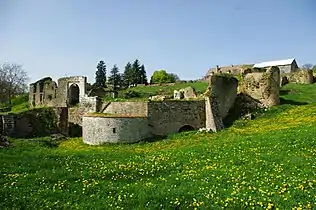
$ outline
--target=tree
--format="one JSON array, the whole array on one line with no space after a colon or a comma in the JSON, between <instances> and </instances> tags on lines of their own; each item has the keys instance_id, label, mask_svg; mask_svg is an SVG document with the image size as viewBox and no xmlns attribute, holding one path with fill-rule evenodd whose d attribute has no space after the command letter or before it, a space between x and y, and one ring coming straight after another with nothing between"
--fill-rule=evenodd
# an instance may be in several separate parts
<instances>
[{"instance_id":1,"label":"tree","mask_svg":"<svg viewBox=\"0 0 316 210\"><path fill-rule=\"evenodd\" d=\"M140 67L141 69L140 63L138 59L137 59L133 62L132 67L132 85L135 85L140 84L141 80L140 82L141 79L140 78Z\"/></svg>"},{"instance_id":2,"label":"tree","mask_svg":"<svg viewBox=\"0 0 316 210\"><path fill-rule=\"evenodd\" d=\"M173 73L169 73L169 75L171 79L171 81L172 83L180 80L179 76Z\"/></svg>"},{"instance_id":3,"label":"tree","mask_svg":"<svg viewBox=\"0 0 316 210\"><path fill-rule=\"evenodd\" d=\"M143 84L147 84L147 78L146 71L144 65L141 65L140 70L140 82L138 83Z\"/></svg>"},{"instance_id":4,"label":"tree","mask_svg":"<svg viewBox=\"0 0 316 210\"><path fill-rule=\"evenodd\" d=\"M311 70L313 67L313 65L309 63L307 63L303 65L302 68L303 69L307 70Z\"/></svg>"},{"instance_id":5,"label":"tree","mask_svg":"<svg viewBox=\"0 0 316 210\"><path fill-rule=\"evenodd\" d=\"M151 78L151 81L150 82L154 84L158 84L169 83L175 82L178 77L178 76L174 74L168 73L164 70L158 70L154 72Z\"/></svg>"},{"instance_id":6,"label":"tree","mask_svg":"<svg viewBox=\"0 0 316 210\"><path fill-rule=\"evenodd\" d=\"M118 78L119 78L118 85L120 88L120 89L124 89L128 87L127 86L124 80L124 74L123 73L119 73Z\"/></svg>"},{"instance_id":7,"label":"tree","mask_svg":"<svg viewBox=\"0 0 316 210\"><path fill-rule=\"evenodd\" d=\"M95 80L95 86L98 87L105 87L106 83L106 66L104 61L102 59L98 64L96 68L97 68Z\"/></svg>"},{"instance_id":8,"label":"tree","mask_svg":"<svg viewBox=\"0 0 316 210\"><path fill-rule=\"evenodd\" d=\"M110 72L109 83L111 83L113 86L113 90L116 90L120 83L121 78L119 72L119 67L118 69L117 65L114 65Z\"/></svg>"},{"instance_id":9,"label":"tree","mask_svg":"<svg viewBox=\"0 0 316 210\"><path fill-rule=\"evenodd\" d=\"M128 87L132 84L133 78L132 66L130 62L128 62L125 66L124 70L124 74L123 79L126 86Z\"/></svg>"},{"instance_id":10,"label":"tree","mask_svg":"<svg viewBox=\"0 0 316 210\"><path fill-rule=\"evenodd\" d=\"M1 102L9 102L11 105L11 99L17 95L26 92L27 88L27 84L28 78L27 74L23 69L21 65L13 63L14 64L6 63L5 63L0 66L0 94Z\"/></svg>"}]
</instances>

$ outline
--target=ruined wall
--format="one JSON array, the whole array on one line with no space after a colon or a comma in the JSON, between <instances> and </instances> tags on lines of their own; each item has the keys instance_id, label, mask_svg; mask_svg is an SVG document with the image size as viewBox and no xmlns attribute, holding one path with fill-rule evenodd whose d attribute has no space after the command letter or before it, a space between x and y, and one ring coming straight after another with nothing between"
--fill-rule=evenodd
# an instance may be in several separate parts
<instances>
[{"instance_id":1,"label":"ruined wall","mask_svg":"<svg viewBox=\"0 0 316 210\"><path fill-rule=\"evenodd\" d=\"M239 92L246 94L255 99L259 101L264 105L268 107L270 107L276 105L280 103L279 97L280 75L280 71L278 67L271 67L264 73L250 73L246 75L245 76L239 86Z\"/></svg>"},{"instance_id":2,"label":"ruined wall","mask_svg":"<svg viewBox=\"0 0 316 210\"><path fill-rule=\"evenodd\" d=\"M55 103L57 95L57 85L50 77L46 77L34 83L30 84L29 89L29 107L42 106L46 106L50 107L55 106Z\"/></svg>"},{"instance_id":3,"label":"ruined wall","mask_svg":"<svg viewBox=\"0 0 316 210\"><path fill-rule=\"evenodd\" d=\"M293 71L292 69L292 65L290 64L288 65L278 66L279 70L280 68L280 73L289 73Z\"/></svg>"},{"instance_id":4,"label":"ruined wall","mask_svg":"<svg viewBox=\"0 0 316 210\"><path fill-rule=\"evenodd\" d=\"M118 114L131 115L140 115L147 116L148 110L148 102L105 102L104 101L103 106L101 109L102 113Z\"/></svg>"},{"instance_id":5,"label":"ruined wall","mask_svg":"<svg viewBox=\"0 0 316 210\"><path fill-rule=\"evenodd\" d=\"M68 109L68 122L71 124L75 124L81 126L82 124L82 116L85 114L90 113L94 113L99 111L101 107L101 100L97 97L83 97L81 103L76 106L70 107Z\"/></svg>"},{"instance_id":6,"label":"ruined wall","mask_svg":"<svg viewBox=\"0 0 316 210\"><path fill-rule=\"evenodd\" d=\"M150 127L153 134L158 135L167 135L167 134L179 132L180 129L185 126L190 126L195 129L205 127L205 104L204 100L198 100L194 101L175 101L153 102L148 102L148 122Z\"/></svg>"},{"instance_id":7,"label":"ruined wall","mask_svg":"<svg viewBox=\"0 0 316 210\"><path fill-rule=\"evenodd\" d=\"M287 79L289 83L304 84L312 84L313 82L313 74L312 70L301 70L286 74L282 74L283 77L284 75Z\"/></svg>"},{"instance_id":8,"label":"ruined wall","mask_svg":"<svg viewBox=\"0 0 316 210\"><path fill-rule=\"evenodd\" d=\"M234 105L237 94L238 80L234 77L219 75L214 75L210 77L210 83L208 87L206 92L204 93L205 97L206 119L206 129L209 129L215 132L220 130L224 128L223 119L227 116L228 112Z\"/></svg>"},{"instance_id":9,"label":"ruined wall","mask_svg":"<svg viewBox=\"0 0 316 210\"><path fill-rule=\"evenodd\" d=\"M125 143L129 143L136 142L140 140L145 139L151 136L148 127L148 121L146 117L112 117L90 116L83 116L83 141L88 144L93 145L99 145L105 143L118 143L120 142Z\"/></svg>"},{"instance_id":10,"label":"ruined wall","mask_svg":"<svg viewBox=\"0 0 316 210\"><path fill-rule=\"evenodd\" d=\"M5 116L0 117L2 121L5 121L4 125L9 124L6 121L10 119L12 125L10 128L4 126L1 130L5 133L12 137L22 138L26 138L46 135L50 133L59 132L64 133L62 134L67 134L67 111L63 108L43 108L41 109L35 109L27 111L17 114L9 114ZM7 129L11 129L12 126L12 131L7 131Z\"/></svg>"},{"instance_id":11,"label":"ruined wall","mask_svg":"<svg viewBox=\"0 0 316 210\"><path fill-rule=\"evenodd\" d=\"M234 105L235 99L237 95L238 81L235 77L224 76L220 75L215 75L210 78L210 83L207 91L212 92L214 93L218 102L220 114L223 119L227 114L230 108Z\"/></svg>"},{"instance_id":12,"label":"ruined wall","mask_svg":"<svg viewBox=\"0 0 316 210\"><path fill-rule=\"evenodd\" d=\"M57 98L56 102L56 106L61 107L65 107L69 106L69 99L70 97L69 92L70 88L72 85L78 87L79 89L79 96L78 94L79 103L81 102L82 98L86 96L86 86L87 78L83 76L72 76L74 77L69 77L59 78L58 81Z\"/></svg>"}]
</instances>

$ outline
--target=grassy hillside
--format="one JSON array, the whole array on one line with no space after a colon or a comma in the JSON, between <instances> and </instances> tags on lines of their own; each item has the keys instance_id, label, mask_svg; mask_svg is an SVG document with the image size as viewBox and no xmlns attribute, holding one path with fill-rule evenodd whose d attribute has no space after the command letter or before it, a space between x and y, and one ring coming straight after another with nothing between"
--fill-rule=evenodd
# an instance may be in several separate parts
<instances>
[{"instance_id":1,"label":"grassy hillside","mask_svg":"<svg viewBox=\"0 0 316 210\"><path fill-rule=\"evenodd\" d=\"M174 85L166 86L151 86L135 87L130 89L138 92L145 96L155 95L160 94L169 94L173 95L173 91L188 87L189 86L193 86L191 87L195 88L198 93L204 93L208 85L208 83L206 82L196 82L192 83L174 83Z\"/></svg>"},{"instance_id":2,"label":"grassy hillside","mask_svg":"<svg viewBox=\"0 0 316 210\"><path fill-rule=\"evenodd\" d=\"M6 108L10 106L11 106L11 111L9 112L19 112L24 111L28 109L28 94L24 94L17 96L11 100L11 105L7 103L5 104L0 104L0 109L2 108Z\"/></svg>"},{"instance_id":3,"label":"grassy hillside","mask_svg":"<svg viewBox=\"0 0 316 210\"><path fill-rule=\"evenodd\" d=\"M76 209L195 209L219 209L224 207L232 209L254 208L261 209L316 209L316 102L316 84L312 85L288 85L283 88L282 97L282 105L275 107L253 120L240 120L235 122L233 126L218 133L204 133L190 132L172 135L164 140L150 143L146 142L129 145L115 145L93 146L84 145L80 138L67 140L53 148L48 138L27 141L23 140L12 140L14 147L0 150L0 209L26 208L31 209L53 208Z\"/></svg>"},{"instance_id":4,"label":"grassy hillside","mask_svg":"<svg viewBox=\"0 0 316 210\"><path fill-rule=\"evenodd\" d=\"M159 95L168 95L172 96L174 91L175 90L179 90L186 87L191 86L196 90L198 94L204 93L209 83L205 82L194 82L192 83L178 83L166 84L162 86L151 86L153 85L145 86L139 86L126 89L119 92L119 97L115 99L109 98L105 98L105 100L113 100L117 101L121 100L126 101L126 100L130 101L147 100L150 96ZM134 96L130 98L124 96L129 95L126 93L130 93Z\"/></svg>"}]
</instances>

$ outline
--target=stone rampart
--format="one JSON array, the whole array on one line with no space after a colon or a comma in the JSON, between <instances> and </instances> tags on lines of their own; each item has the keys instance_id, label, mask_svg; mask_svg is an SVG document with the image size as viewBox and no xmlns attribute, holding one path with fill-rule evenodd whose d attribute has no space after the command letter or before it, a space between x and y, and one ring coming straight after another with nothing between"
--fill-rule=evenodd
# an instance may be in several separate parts
<instances>
[{"instance_id":1,"label":"stone rampart","mask_svg":"<svg viewBox=\"0 0 316 210\"><path fill-rule=\"evenodd\" d=\"M188 130L190 129L196 129L205 127L205 104L204 100L192 100L190 101L174 101L152 102L148 102L148 122L150 127L153 134L158 135L165 135L182 131L182 129Z\"/></svg>"},{"instance_id":2,"label":"stone rampart","mask_svg":"<svg viewBox=\"0 0 316 210\"><path fill-rule=\"evenodd\" d=\"M83 116L83 131L82 129L83 137L83 141L88 144L93 145L98 145L106 143L131 143L139 141L147 138L152 136L149 130L147 117L140 116L136 117L122 116L96 116L87 116Z\"/></svg>"},{"instance_id":3,"label":"stone rampart","mask_svg":"<svg viewBox=\"0 0 316 210\"><path fill-rule=\"evenodd\" d=\"M142 115L146 116L148 112L148 103L146 102L104 102L103 104L102 113L118 114L127 115Z\"/></svg>"}]
</instances>

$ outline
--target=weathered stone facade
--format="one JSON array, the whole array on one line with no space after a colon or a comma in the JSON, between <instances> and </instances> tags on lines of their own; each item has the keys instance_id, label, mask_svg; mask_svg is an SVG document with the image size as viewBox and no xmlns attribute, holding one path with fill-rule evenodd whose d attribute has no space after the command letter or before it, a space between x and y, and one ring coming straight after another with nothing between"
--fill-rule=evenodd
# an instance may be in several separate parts
<instances>
[{"instance_id":1,"label":"weathered stone facade","mask_svg":"<svg viewBox=\"0 0 316 210\"><path fill-rule=\"evenodd\" d=\"M146 116L142 117L117 116L99 116L87 115L83 117L83 135L82 133L84 143L92 145L98 145L106 143L131 143L151 137L148 124L148 120Z\"/></svg>"},{"instance_id":2,"label":"weathered stone facade","mask_svg":"<svg viewBox=\"0 0 316 210\"><path fill-rule=\"evenodd\" d=\"M214 75L209 78L210 82L207 91L203 94L205 95L206 113L206 129L216 132L224 128L223 119L227 116L228 112L234 105L237 94L238 80L234 77L218 75Z\"/></svg>"},{"instance_id":3,"label":"weathered stone facade","mask_svg":"<svg viewBox=\"0 0 316 210\"><path fill-rule=\"evenodd\" d=\"M143 101L138 102L134 101L136 102L105 102L104 105L105 105L102 110L101 113L119 114L124 115L132 115L143 116L147 116L148 110L148 102L141 102Z\"/></svg>"},{"instance_id":4,"label":"weathered stone facade","mask_svg":"<svg viewBox=\"0 0 316 210\"><path fill-rule=\"evenodd\" d=\"M270 61L266 62L258 63L253 66L255 68L269 68L274 66L279 68L281 74L282 73L289 73L294 72L298 70L298 66L296 61L293 57L293 59L289 59L274 61Z\"/></svg>"},{"instance_id":5,"label":"weathered stone facade","mask_svg":"<svg viewBox=\"0 0 316 210\"><path fill-rule=\"evenodd\" d=\"M46 77L34 83L30 84L29 91L29 105L30 107L43 106L56 106L55 102L57 97L57 84L50 77Z\"/></svg>"},{"instance_id":6,"label":"weathered stone facade","mask_svg":"<svg viewBox=\"0 0 316 210\"><path fill-rule=\"evenodd\" d=\"M58 132L58 133L67 134L68 132L68 108L57 108L49 107L51 108L35 109L17 114L8 114L0 116L1 123L0 124L1 126L0 133L13 137L24 138L46 135L46 134Z\"/></svg>"},{"instance_id":7,"label":"weathered stone facade","mask_svg":"<svg viewBox=\"0 0 316 210\"><path fill-rule=\"evenodd\" d=\"M29 107L47 106L62 107L66 107L73 106L82 102L86 98L88 97L86 91L87 93L86 86L87 82L87 78L83 76L75 76L71 77L67 77L58 79L58 86L50 77L44 78L34 83L30 84L29 93Z\"/></svg>"},{"instance_id":8,"label":"weathered stone facade","mask_svg":"<svg viewBox=\"0 0 316 210\"><path fill-rule=\"evenodd\" d=\"M312 84L313 82L313 74L312 70L300 70L292 73L282 74L282 77L286 77L288 83L305 84ZM282 83L281 84L282 86Z\"/></svg>"},{"instance_id":9,"label":"weathered stone facade","mask_svg":"<svg viewBox=\"0 0 316 210\"><path fill-rule=\"evenodd\" d=\"M174 92L174 98L178 100L168 100L168 96L157 96L157 101L152 100L137 102L115 102L103 101L98 97L89 97L86 88L86 77L81 76L61 78L58 81L58 87L49 77L30 85L30 104L34 107L42 105L49 106L60 107L67 110L59 110L55 112L56 118L58 122L58 128L64 133L70 133L74 125L82 130L83 141L88 144L94 145L108 142L112 143L123 142L134 142L155 136L164 136L173 133L189 130L196 130L202 128L216 132L224 129L224 118L230 116L229 112L235 105L238 86L238 80L232 75L215 74L208 77L209 85L206 92L199 97L193 87L190 87ZM265 72L260 72L243 74L242 83L239 89L241 93L255 101L257 100L266 106L272 106L279 103L279 96L280 74L279 68L275 67L271 67ZM24 130L20 133L28 133L32 130L26 126L29 122L26 118L13 125L20 128L25 124ZM180 100L178 99L194 99L195 100ZM46 95L53 95L52 99Z\"/></svg>"},{"instance_id":10,"label":"weathered stone facade","mask_svg":"<svg viewBox=\"0 0 316 210\"><path fill-rule=\"evenodd\" d=\"M279 95L280 83L280 71L278 67L271 67L264 73L250 73L246 75L238 88L240 93L244 93L257 100L267 107L270 107L276 105L280 103Z\"/></svg>"},{"instance_id":11,"label":"weathered stone facade","mask_svg":"<svg viewBox=\"0 0 316 210\"><path fill-rule=\"evenodd\" d=\"M255 64L242 64L244 65L240 65L222 66L216 66L216 67L209 70L202 80L207 81L209 81L211 76L215 74L229 74L236 75L243 74L246 69L250 68Z\"/></svg>"},{"instance_id":12,"label":"weathered stone facade","mask_svg":"<svg viewBox=\"0 0 316 210\"><path fill-rule=\"evenodd\" d=\"M181 128L185 126L188 128L197 129L205 126L205 105L204 100L191 100L189 101L167 101L159 102L161 101L139 102L107 102L106 105L107 105L102 112L103 113L119 115L129 115L130 117L137 116L146 116L148 119L148 124L153 135L165 135L178 132Z\"/></svg>"},{"instance_id":13,"label":"weathered stone facade","mask_svg":"<svg viewBox=\"0 0 316 210\"><path fill-rule=\"evenodd\" d=\"M205 127L205 104L204 100L198 100L194 101L193 100L189 101L176 101L154 102L148 102L148 122L152 132L155 135L165 135L178 132L183 130L186 128L187 130L192 129L197 129Z\"/></svg>"}]
</instances>

